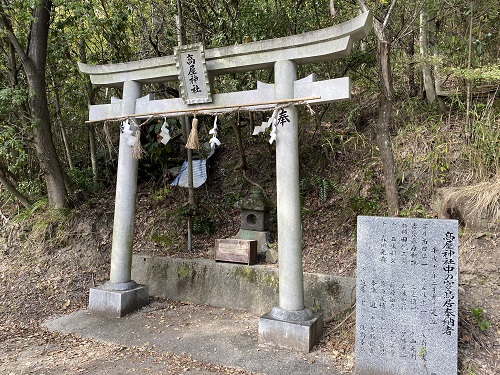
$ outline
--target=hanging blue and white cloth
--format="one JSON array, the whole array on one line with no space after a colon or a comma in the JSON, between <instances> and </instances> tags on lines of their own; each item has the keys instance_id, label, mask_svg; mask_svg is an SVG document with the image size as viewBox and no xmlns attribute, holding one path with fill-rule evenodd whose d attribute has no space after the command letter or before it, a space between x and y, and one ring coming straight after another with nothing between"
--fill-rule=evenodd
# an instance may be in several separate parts
<instances>
[{"instance_id":1,"label":"hanging blue and white cloth","mask_svg":"<svg viewBox=\"0 0 500 375\"><path fill-rule=\"evenodd\" d=\"M206 165L207 159L213 155L215 151L215 144L212 148L207 144L202 145L211 151L210 152L206 159L197 159L192 161L193 175L193 187L198 188L206 182L207 178L207 169ZM188 180L188 166L187 161L184 161L181 167L180 173L176 178L171 184L171 186L178 186L182 187L187 188L189 187Z\"/></svg>"}]
</instances>

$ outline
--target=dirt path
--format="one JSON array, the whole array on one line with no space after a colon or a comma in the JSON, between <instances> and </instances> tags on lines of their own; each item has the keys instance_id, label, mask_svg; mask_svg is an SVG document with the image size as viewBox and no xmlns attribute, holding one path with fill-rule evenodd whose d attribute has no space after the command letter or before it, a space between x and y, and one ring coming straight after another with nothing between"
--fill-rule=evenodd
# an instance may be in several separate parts
<instances>
[{"instance_id":1,"label":"dirt path","mask_svg":"<svg viewBox=\"0 0 500 375\"><path fill-rule=\"evenodd\" d=\"M101 343L96 341L78 338L71 335L63 335L55 337L43 344L38 340L31 339L3 342L0 357L0 374L12 375L31 374L41 375L46 374L56 375L79 374L178 374L251 374L248 372L225 368L203 363L193 360L188 356L178 356L166 353Z\"/></svg>"}]
</instances>

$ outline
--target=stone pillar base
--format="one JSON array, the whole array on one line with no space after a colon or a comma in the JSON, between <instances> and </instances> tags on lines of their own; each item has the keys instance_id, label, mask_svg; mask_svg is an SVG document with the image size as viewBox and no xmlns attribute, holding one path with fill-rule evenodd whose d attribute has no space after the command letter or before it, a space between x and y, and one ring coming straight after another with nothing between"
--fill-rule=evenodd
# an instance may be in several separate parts
<instances>
[{"instance_id":1,"label":"stone pillar base","mask_svg":"<svg viewBox=\"0 0 500 375\"><path fill-rule=\"evenodd\" d=\"M308 353L319 339L323 331L323 319L322 315L316 316L309 320L299 321L292 321L280 320L274 317L272 311L262 315L259 319L259 344L278 347L295 350Z\"/></svg>"},{"instance_id":2,"label":"stone pillar base","mask_svg":"<svg viewBox=\"0 0 500 375\"><path fill-rule=\"evenodd\" d=\"M123 290L116 290L108 289L106 285L98 287L91 288L89 294L89 310L112 317L122 317L147 305L149 301L149 287L146 285L137 285L131 289Z\"/></svg>"}]
</instances>

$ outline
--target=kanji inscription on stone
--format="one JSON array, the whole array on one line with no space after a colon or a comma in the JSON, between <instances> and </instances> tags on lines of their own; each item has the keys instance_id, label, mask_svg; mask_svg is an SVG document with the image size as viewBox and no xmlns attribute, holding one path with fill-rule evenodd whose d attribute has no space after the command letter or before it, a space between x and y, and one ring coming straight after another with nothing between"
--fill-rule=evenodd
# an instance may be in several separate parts
<instances>
[{"instance_id":1,"label":"kanji inscription on stone","mask_svg":"<svg viewBox=\"0 0 500 375\"><path fill-rule=\"evenodd\" d=\"M357 235L356 337L356 374L427 375L455 375L457 371L458 286L458 221L451 220L374 217L360 216L358 220Z\"/></svg>"},{"instance_id":2,"label":"kanji inscription on stone","mask_svg":"<svg viewBox=\"0 0 500 375\"><path fill-rule=\"evenodd\" d=\"M181 94L186 104L195 104L212 102L209 80L206 65L203 48L202 44L193 44L193 45L178 47L175 52L176 56L176 63L180 85Z\"/></svg>"}]
</instances>

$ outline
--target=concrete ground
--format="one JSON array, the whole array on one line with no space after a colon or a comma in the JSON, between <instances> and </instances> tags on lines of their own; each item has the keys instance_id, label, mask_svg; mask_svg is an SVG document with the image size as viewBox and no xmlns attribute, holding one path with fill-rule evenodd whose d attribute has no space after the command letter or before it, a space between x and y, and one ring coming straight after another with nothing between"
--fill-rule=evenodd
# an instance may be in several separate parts
<instances>
[{"instance_id":1,"label":"concrete ground","mask_svg":"<svg viewBox=\"0 0 500 375\"><path fill-rule=\"evenodd\" d=\"M62 333L71 333L79 337L91 339L101 342L184 356L187 355L194 360L224 367L238 369L260 374L319 374L340 375L325 353L315 349L307 354L258 346L258 316L245 312L190 304L178 306L169 306L169 301L153 303L138 312L119 319L100 316L85 310L80 310L68 315L45 321L44 326L50 330ZM201 373L185 369L184 373ZM125 365L126 358L122 358L121 368ZM217 372L209 371L202 374L214 374Z\"/></svg>"}]
</instances>

